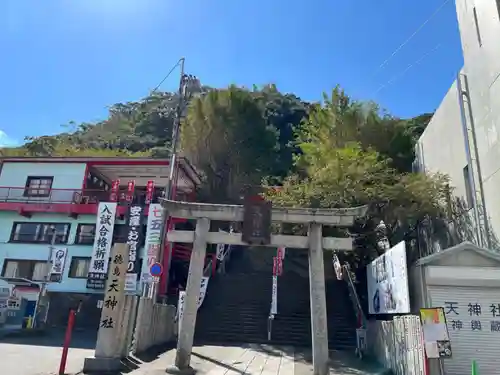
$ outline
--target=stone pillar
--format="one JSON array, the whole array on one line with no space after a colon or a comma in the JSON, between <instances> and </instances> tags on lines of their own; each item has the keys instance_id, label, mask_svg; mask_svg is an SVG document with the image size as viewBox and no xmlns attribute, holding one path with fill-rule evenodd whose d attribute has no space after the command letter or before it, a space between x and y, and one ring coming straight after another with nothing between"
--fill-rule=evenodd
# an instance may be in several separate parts
<instances>
[{"instance_id":1,"label":"stone pillar","mask_svg":"<svg viewBox=\"0 0 500 375\"><path fill-rule=\"evenodd\" d=\"M122 342L121 325L125 303L125 278L128 266L128 257L129 245L125 244L115 244L111 252L111 256L105 289L104 299L94 357L85 358L83 372L111 372L120 370L121 366L121 356Z\"/></svg>"},{"instance_id":2,"label":"stone pillar","mask_svg":"<svg viewBox=\"0 0 500 375\"><path fill-rule=\"evenodd\" d=\"M311 223L309 230L309 272L310 294L311 323L312 335L313 367L313 375L327 375L329 372L329 357L326 302L325 287L324 262L322 243L322 225L315 223Z\"/></svg>"},{"instance_id":3,"label":"stone pillar","mask_svg":"<svg viewBox=\"0 0 500 375\"><path fill-rule=\"evenodd\" d=\"M186 291L183 314L179 322L180 328L177 345L177 349L174 367L167 369L166 373L175 374L193 374L194 370L190 367L190 363L197 313L197 304L199 298L205 258L206 252L207 240L210 224L210 220L206 218L199 218L197 222L194 238L193 249L191 255Z\"/></svg>"}]
</instances>

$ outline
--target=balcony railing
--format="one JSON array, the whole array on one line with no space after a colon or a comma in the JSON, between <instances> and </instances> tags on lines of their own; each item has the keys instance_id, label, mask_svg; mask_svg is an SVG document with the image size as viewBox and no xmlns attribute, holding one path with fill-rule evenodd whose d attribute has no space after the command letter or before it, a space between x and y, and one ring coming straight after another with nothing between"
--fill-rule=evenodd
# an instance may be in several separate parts
<instances>
[{"instance_id":1,"label":"balcony railing","mask_svg":"<svg viewBox=\"0 0 500 375\"><path fill-rule=\"evenodd\" d=\"M68 204L96 204L102 201L109 201L110 195L109 191L86 189L48 189L44 191L43 189L31 189L23 187L0 187L0 202L19 203ZM131 200L135 203L144 203L145 197L140 194L134 194ZM118 203L127 203L126 193L121 190L118 194ZM156 203L157 199L152 200ZM35 191L37 195L34 195Z\"/></svg>"}]
</instances>

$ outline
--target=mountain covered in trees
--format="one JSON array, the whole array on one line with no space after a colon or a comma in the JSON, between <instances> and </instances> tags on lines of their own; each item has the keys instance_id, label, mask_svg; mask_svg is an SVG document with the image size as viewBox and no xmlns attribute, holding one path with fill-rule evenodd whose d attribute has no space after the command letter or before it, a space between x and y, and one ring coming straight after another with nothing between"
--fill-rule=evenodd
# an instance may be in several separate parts
<instances>
[{"instance_id":1,"label":"mountain covered in trees","mask_svg":"<svg viewBox=\"0 0 500 375\"><path fill-rule=\"evenodd\" d=\"M357 258L373 257L368 253L376 251L376 240L373 236L373 227L382 219L387 224L392 241L413 238L417 224L430 217L441 217L444 213L443 203L449 190L445 176L427 176L412 172L415 142L422 133L431 117L430 113L408 119L396 118L373 103L353 100L338 86L317 103L305 102L292 93L282 93L273 85L249 89L232 85L223 89L201 88L190 101L183 116L181 131L181 151L200 171L205 180L198 196L203 200L222 203L238 202L245 187L266 185L280 189L267 189L267 196L275 205L321 207L345 207L369 204L369 215L354 228L359 250ZM108 119L97 123L69 124L62 133L54 136L27 137L23 147L0 150L4 156L144 156L153 158L168 157L170 153L172 130L178 98L177 94L168 92L155 92L140 101L116 104L110 107Z\"/></svg>"}]
</instances>

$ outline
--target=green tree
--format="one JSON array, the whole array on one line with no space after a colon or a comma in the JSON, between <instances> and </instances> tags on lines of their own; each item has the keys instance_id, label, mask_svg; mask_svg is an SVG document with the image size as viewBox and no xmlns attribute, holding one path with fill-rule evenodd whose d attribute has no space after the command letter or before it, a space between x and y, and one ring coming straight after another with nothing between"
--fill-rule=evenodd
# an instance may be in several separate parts
<instances>
[{"instance_id":1,"label":"green tree","mask_svg":"<svg viewBox=\"0 0 500 375\"><path fill-rule=\"evenodd\" d=\"M448 193L447 178L441 175L429 176L400 171L389 156L393 154L397 156L397 147L408 143L406 139L393 142L391 148L378 138L375 129L379 128L384 140L384 126L393 126L397 131L403 124L381 113L376 106L352 101L340 88L336 88L323 104L315 106L296 134L296 142L301 151L296 157L295 161L298 172L287 177L279 190L270 189L267 195L274 203L281 206L339 208L363 205L370 205L369 213L354 231L357 247L353 261L365 263L377 254L373 230L378 221L384 220L390 231L389 235L393 243L406 238L414 229L418 222L428 217L438 217L444 213L444 205Z\"/></svg>"},{"instance_id":2,"label":"green tree","mask_svg":"<svg viewBox=\"0 0 500 375\"><path fill-rule=\"evenodd\" d=\"M181 138L182 151L200 171L205 176L205 185L204 196L211 201L222 202L233 202L238 201L243 190L246 185L260 185L261 179L272 171L276 149L276 131L266 123L262 108L249 90L234 86L222 90L214 90L203 96L195 99L191 102L186 119L182 125Z\"/></svg>"}]
</instances>

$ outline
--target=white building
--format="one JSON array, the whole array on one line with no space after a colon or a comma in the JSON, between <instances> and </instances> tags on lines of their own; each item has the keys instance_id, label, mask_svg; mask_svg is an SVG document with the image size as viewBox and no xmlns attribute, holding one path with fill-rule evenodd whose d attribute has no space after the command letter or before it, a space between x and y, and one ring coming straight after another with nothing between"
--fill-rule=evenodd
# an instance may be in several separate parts
<instances>
[{"instance_id":1,"label":"white building","mask_svg":"<svg viewBox=\"0 0 500 375\"><path fill-rule=\"evenodd\" d=\"M414 309L420 307L444 307L451 339L453 357L443 361L444 375L469 375L471 360L478 360L480 375L498 374L496 363L500 347L500 335L497 320L500 297L500 285L498 281L500 270L500 183L500 0L456 0L456 6L464 58L464 65L418 142L416 146L416 168L426 173L440 172L449 175L453 197L450 207L456 207L458 198L463 206L460 222L452 227L454 235L444 230L434 232L432 241L426 241L427 247L423 253L430 255L420 260L412 271ZM431 366L431 375L441 373L435 366ZM460 306L462 310L456 312L449 306Z\"/></svg>"},{"instance_id":2,"label":"white building","mask_svg":"<svg viewBox=\"0 0 500 375\"><path fill-rule=\"evenodd\" d=\"M462 198L471 217L472 226L480 223L482 231L472 231L481 234L464 238L486 248L498 248L500 232L500 196L497 192L500 185L500 102L500 19L500 0L456 0L456 6L465 64L443 100L419 141L416 148L418 169L427 173L439 171L449 176L454 195Z\"/></svg>"}]
</instances>

